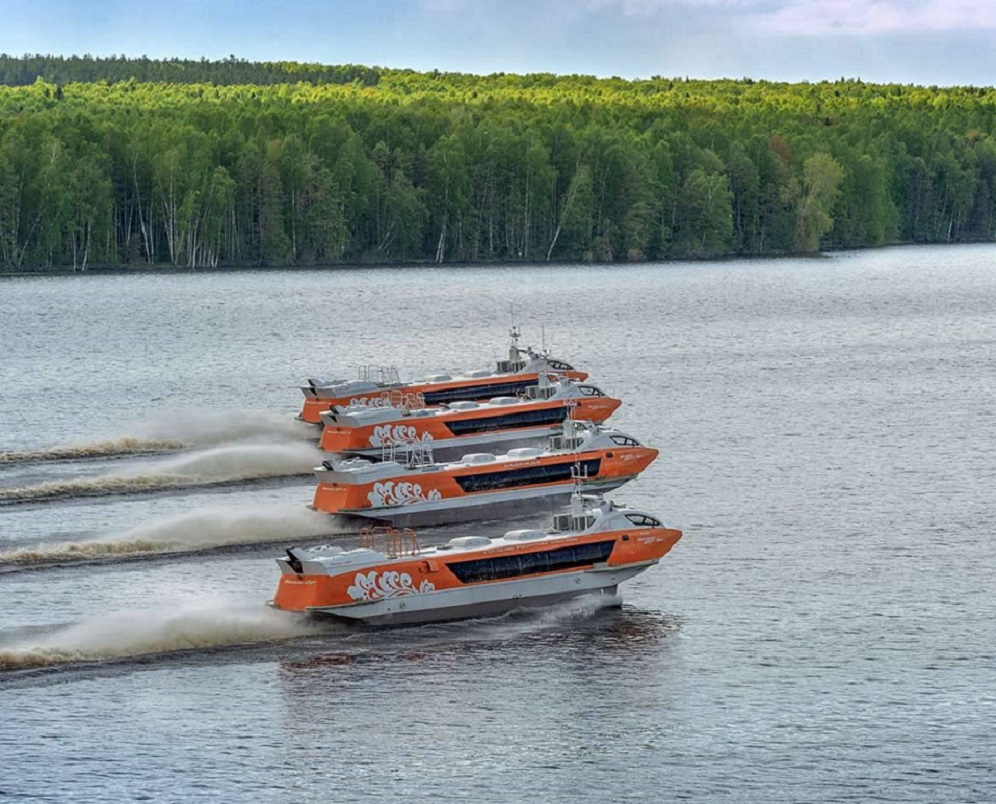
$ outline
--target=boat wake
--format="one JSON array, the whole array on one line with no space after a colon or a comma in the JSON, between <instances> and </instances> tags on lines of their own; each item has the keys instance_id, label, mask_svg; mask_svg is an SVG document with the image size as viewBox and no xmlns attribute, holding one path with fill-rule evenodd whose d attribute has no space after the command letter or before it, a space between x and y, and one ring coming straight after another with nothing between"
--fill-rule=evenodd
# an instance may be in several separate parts
<instances>
[{"instance_id":1,"label":"boat wake","mask_svg":"<svg viewBox=\"0 0 996 804\"><path fill-rule=\"evenodd\" d=\"M193 604L140 611L129 610L92 618L40 638L0 648L0 669L10 671L80 663L104 662L142 656L291 639L322 633L320 626L255 603L203 600Z\"/></svg>"},{"instance_id":2,"label":"boat wake","mask_svg":"<svg viewBox=\"0 0 996 804\"><path fill-rule=\"evenodd\" d=\"M321 461L322 455L316 448L306 444L287 444L283 445L242 445L214 448L167 459L147 468L95 477L48 481L33 485L0 489L0 503L14 503L122 493L138 493L173 488L231 483L257 479L307 475L315 465Z\"/></svg>"},{"instance_id":3,"label":"boat wake","mask_svg":"<svg viewBox=\"0 0 996 804\"><path fill-rule=\"evenodd\" d=\"M605 610L619 607L622 603L621 595L593 592L575 598L537 607L524 606L496 616L461 621L441 625L455 630L468 629L472 638L480 638L482 626L505 638L516 638L566 626L573 626L592 619Z\"/></svg>"},{"instance_id":4,"label":"boat wake","mask_svg":"<svg viewBox=\"0 0 996 804\"><path fill-rule=\"evenodd\" d=\"M244 410L235 408L223 411L187 410L174 410L159 414L132 427L137 437L155 440L180 441L192 447L204 447L236 442L242 443L281 440L317 440L320 428L268 410Z\"/></svg>"},{"instance_id":5,"label":"boat wake","mask_svg":"<svg viewBox=\"0 0 996 804\"><path fill-rule=\"evenodd\" d=\"M238 411L234 412L187 411L177 410L162 414L127 428L132 432L118 438L55 446L30 450L0 451L0 465L105 458L167 452L232 443L315 439L318 431L314 427L271 411Z\"/></svg>"},{"instance_id":6,"label":"boat wake","mask_svg":"<svg viewBox=\"0 0 996 804\"><path fill-rule=\"evenodd\" d=\"M187 444L180 441L164 439L146 439L131 437L123 437L117 439L59 446L33 450L0 452L0 465L65 460L76 460L167 452L186 448Z\"/></svg>"},{"instance_id":7,"label":"boat wake","mask_svg":"<svg viewBox=\"0 0 996 804\"><path fill-rule=\"evenodd\" d=\"M338 534L332 518L298 505L277 505L213 507L168 517L118 532L104 534L80 541L39 544L0 553L0 566L25 565L123 558L152 554L201 551L224 546L263 544L285 540Z\"/></svg>"},{"instance_id":8,"label":"boat wake","mask_svg":"<svg viewBox=\"0 0 996 804\"><path fill-rule=\"evenodd\" d=\"M622 597L618 594L592 593L547 607L534 610L533 615L540 626L555 625L562 625L590 619L605 609L616 608L622 604Z\"/></svg>"},{"instance_id":9,"label":"boat wake","mask_svg":"<svg viewBox=\"0 0 996 804\"><path fill-rule=\"evenodd\" d=\"M551 633L574 635L566 638L582 640L586 646L597 636L582 626L593 621L608 609L619 608L623 598L614 594L589 594L574 599L539 607L522 607L499 615L416 626L386 627L370 631L353 631L350 636L367 635L370 639L358 645L343 638L337 639L335 652L322 651L304 659L284 660L281 664L286 671L297 672L359 662L395 662L422 661L428 651L452 652L465 659L468 648L477 645L508 644L517 640L539 639L546 645ZM639 626L633 630L645 630ZM563 636L556 639L562 643Z\"/></svg>"}]
</instances>

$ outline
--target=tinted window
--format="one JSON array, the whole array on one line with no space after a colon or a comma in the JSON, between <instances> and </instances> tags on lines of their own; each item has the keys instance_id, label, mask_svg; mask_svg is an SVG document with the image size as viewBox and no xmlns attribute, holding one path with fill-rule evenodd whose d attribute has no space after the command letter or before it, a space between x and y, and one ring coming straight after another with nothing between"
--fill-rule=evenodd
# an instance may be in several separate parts
<instances>
[{"instance_id":1,"label":"tinted window","mask_svg":"<svg viewBox=\"0 0 996 804\"><path fill-rule=\"evenodd\" d=\"M472 385L436 391L429 391L424 393L424 398L426 405L437 405L454 401L471 400L486 400L496 396L514 396L531 386L536 384L536 380L522 380L513 382Z\"/></svg>"},{"instance_id":2,"label":"tinted window","mask_svg":"<svg viewBox=\"0 0 996 804\"><path fill-rule=\"evenodd\" d=\"M596 562L604 560L601 543L590 543L573 547L575 561L584 562Z\"/></svg>"},{"instance_id":3,"label":"tinted window","mask_svg":"<svg viewBox=\"0 0 996 804\"><path fill-rule=\"evenodd\" d=\"M472 474L458 475L454 478L464 492L474 492L559 482L571 479L575 461L569 457L562 462L533 465L514 469L479 472ZM581 461L581 476L594 477L599 474L601 458Z\"/></svg>"},{"instance_id":4,"label":"tinted window","mask_svg":"<svg viewBox=\"0 0 996 804\"><path fill-rule=\"evenodd\" d=\"M621 446L636 447L640 446L639 442L632 438L623 436L614 435L610 437L613 442L614 443Z\"/></svg>"},{"instance_id":5,"label":"tinted window","mask_svg":"<svg viewBox=\"0 0 996 804\"><path fill-rule=\"evenodd\" d=\"M523 427L550 425L561 423L566 417L568 410L564 407L549 409L519 411L504 415L460 421L455 421L446 423L447 428L455 435L460 435L504 429Z\"/></svg>"},{"instance_id":6,"label":"tinted window","mask_svg":"<svg viewBox=\"0 0 996 804\"><path fill-rule=\"evenodd\" d=\"M638 526L645 527L662 527L662 524L657 520L651 517L640 514L627 514L626 517L629 521Z\"/></svg>"},{"instance_id":7,"label":"tinted window","mask_svg":"<svg viewBox=\"0 0 996 804\"><path fill-rule=\"evenodd\" d=\"M491 559L492 571L492 577L496 579L515 577L521 574L519 557L514 555L510 556L496 557Z\"/></svg>"},{"instance_id":8,"label":"tinted window","mask_svg":"<svg viewBox=\"0 0 996 804\"><path fill-rule=\"evenodd\" d=\"M520 570L522 574L531 574L545 572L549 570L549 552L546 551L538 553L529 553L519 556L520 562Z\"/></svg>"},{"instance_id":9,"label":"tinted window","mask_svg":"<svg viewBox=\"0 0 996 804\"><path fill-rule=\"evenodd\" d=\"M460 577L460 580L466 583L472 583L493 579L493 569L491 559L484 559L473 562L465 562L464 573L465 577Z\"/></svg>"},{"instance_id":10,"label":"tinted window","mask_svg":"<svg viewBox=\"0 0 996 804\"><path fill-rule=\"evenodd\" d=\"M607 540L574 546L508 556L448 563L447 566L462 583L470 583L519 577L555 570L562 570L586 566L607 560L613 548L614 540Z\"/></svg>"}]
</instances>

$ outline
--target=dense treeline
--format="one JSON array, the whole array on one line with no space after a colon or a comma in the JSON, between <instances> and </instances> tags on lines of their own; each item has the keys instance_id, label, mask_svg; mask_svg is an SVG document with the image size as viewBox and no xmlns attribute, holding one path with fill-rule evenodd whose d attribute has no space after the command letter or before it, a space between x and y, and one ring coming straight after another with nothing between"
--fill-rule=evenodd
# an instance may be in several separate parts
<instances>
[{"instance_id":1,"label":"dense treeline","mask_svg":"<svg viewBox=\"0 0 996 804\"><path fill-rule=\"evenodd\" d=\"M735 254L755 255L890 243L989 240L996 234L996 90L969 88L927 88L845 81L794 85L749 81L625 80L541 74L481 76L309 65L40 58L1 62L22 83L27 69L69 80L0 88L0 264L6 271L97 264L268 265L377 261L616 260ZM185 78L147 84L137 77L166 75L181 64ZM228 70L253 82L228 84L222 73ZM280 73L309 79L267 83Z\"/></svg>"},{"instance_id":2,"label":"dense treeline","mask_svg":"<svg viewBox=\"0 0 996 804\"><path fill-rule=\"evenodd\" d=\"M29 86L39 78L48 83L59 84L105 80L109 82L126 81L172 83L209 83L221 85L251 84L266 85L303 82L339 84L357 82L372 85L377 83L380 74L377 69L354 65L330 65L290 62L250 62L233 56L219 61L178 59L157 60L144 57L132 59L122 56L111 57L32 55L17 57L0 54L0 84L11 86Z\"/></svg>"}]
</instances>

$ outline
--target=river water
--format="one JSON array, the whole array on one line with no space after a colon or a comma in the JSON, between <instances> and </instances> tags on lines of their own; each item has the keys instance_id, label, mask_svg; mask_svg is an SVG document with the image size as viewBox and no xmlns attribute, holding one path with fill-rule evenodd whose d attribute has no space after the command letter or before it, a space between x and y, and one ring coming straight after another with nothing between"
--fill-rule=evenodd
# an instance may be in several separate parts
<instances>
[{"instance_id":1,"label":"river water","mask_svg":"<svg viewBox=\"0 0 996 804\"><path fill-rule=\"evenodd\" d=\"M0 282L0 664L0 796L38 800L441 801L991 801L996 790L996 370L996 247L900 248L815 259L656 265L286 271L17 278ZM662 563L621 588L622 606L602 609L588 600L489 620L380 631L300 624L264 607L278 579L273 557L290 544L314 544L329 522L308 510L316 453L294 420L304 378L352 375L360 363L395 364L403 376L485 366L505 349L510 305L528 340L591 372L599 386L625 400L612 423L662 451L655 465L612 497L654 513L686 535ZM453 526L421 534L428 544L472 529ZM472 530L500 534L509 525L490 521Z\"/></svg>"}]
</instances>

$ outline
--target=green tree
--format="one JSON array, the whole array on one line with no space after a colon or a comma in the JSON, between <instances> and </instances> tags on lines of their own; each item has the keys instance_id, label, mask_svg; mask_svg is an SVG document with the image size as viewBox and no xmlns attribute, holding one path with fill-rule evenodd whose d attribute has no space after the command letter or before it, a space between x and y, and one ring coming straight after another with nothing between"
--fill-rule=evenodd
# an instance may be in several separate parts
<instances>
[{"instance_id":1,"label":"green tree","mask_svg":"<svg viewBox=\"0 0 996 804\"><path fill-rule=\"evenodd\" d=\"M815 251L819 249L821 238L832 229L834 221L831 213L844 173L842 166L828 153L817 153L805 160L803 167L803 190L797 209L795 236L795 248L801 251Z\"/></svg>"}]
</instances>

